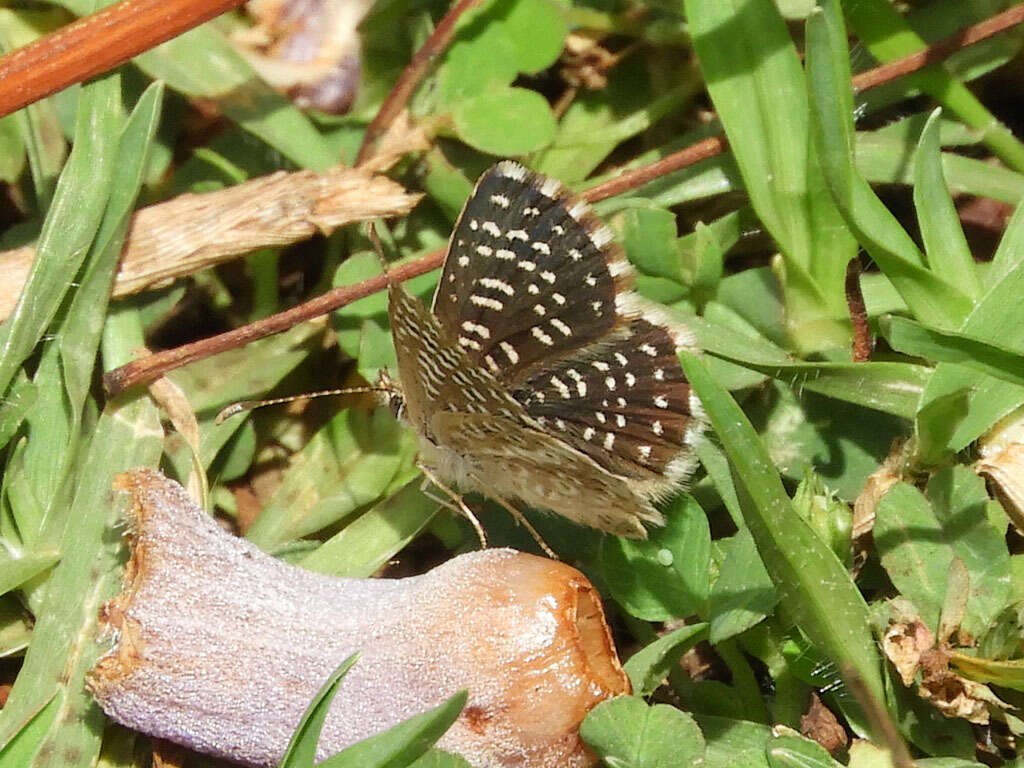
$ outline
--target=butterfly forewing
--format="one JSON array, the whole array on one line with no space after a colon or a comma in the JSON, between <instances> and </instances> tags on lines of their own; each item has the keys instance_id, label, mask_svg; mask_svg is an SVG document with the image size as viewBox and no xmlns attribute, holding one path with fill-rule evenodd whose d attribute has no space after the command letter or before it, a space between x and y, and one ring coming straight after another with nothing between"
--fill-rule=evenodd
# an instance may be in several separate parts
<instances>
[{"instance_id":1,"label":"butterfly forewing","mask_svg":"<svg viewBox=\"0 0 1024 768\"><path fill-rule=\"evenodd\" d=\"M503 162L486 172L468 201L453 234L447 259L434 299L434 313L471 357L502 380L515 380L545 360L563 356L604 336L616 325L615 296L623 288L628 268L608 229L598 222L582 204L569 197L557 182L533 175L515 163Z\"/></svg>"}]
</instances>

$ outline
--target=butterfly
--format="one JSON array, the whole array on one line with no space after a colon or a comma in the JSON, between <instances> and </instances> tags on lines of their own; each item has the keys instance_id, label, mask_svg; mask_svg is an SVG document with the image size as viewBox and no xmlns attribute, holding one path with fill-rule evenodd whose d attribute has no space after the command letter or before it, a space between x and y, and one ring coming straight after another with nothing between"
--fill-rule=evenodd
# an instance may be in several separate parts
<instances>
[{"instance_id":1,"label":"butterfly","mask_svg":"<svg viewBox=\"0 0 1024 768\"><path fill-rule=\"evenodd\" d=\"M393 412L413 429L419 440L418 462L427 477L448 493L477 492L496 501L522 520L517 504L550 510L574 522L631 538L646 538L647 527L665 522L655 505L675 492L694 469L694 445L705 425L702 410L680 366L676 349L696 350L696 341L684 325L630 290L633 272L607 226L557 181L529 171L518 163L503 160L482 175L455 226L430 310L397 283L390 283L388 312L398 365L398 381L383 375L380 385Z\"/></svg>"}]
</instances>

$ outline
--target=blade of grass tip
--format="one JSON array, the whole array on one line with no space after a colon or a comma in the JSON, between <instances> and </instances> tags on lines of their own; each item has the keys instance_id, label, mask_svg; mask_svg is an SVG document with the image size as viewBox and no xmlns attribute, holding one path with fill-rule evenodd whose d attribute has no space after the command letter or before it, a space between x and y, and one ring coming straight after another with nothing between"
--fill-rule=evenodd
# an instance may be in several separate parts
<instances>
[{"instance_id":1,"label":"blade of grass tip","mask_svg":"<svg viewBox=\"0 0 1024 768\"><path fill-rule=\"evenodd\" d=\"M858 172L854 163L854 140L852 96L846 34L837 0L823 0L820 6L808 16L806 28L807 46L806 60L819 154L827 184L843 217L860 242L891 281L917 318L937 327L955 328L964 320L973 305L971 299L958 289L927 269L922 255L911 238Z\"/></svg>"},{"instance_id":2,"label":"blade of grass tip","mask_svg":"<svg viewBox=\"0 0 1024 768\"><path fill-rule=\"evenodd\" d=\"M981 287L974 261L945 179L941 159L939 132L941 109L935 109L929 117L921 134L915 154L913 198L930 269L958 287L973 299L980 295Z\"/></svg>"},{"instance_id":3,"label":"blade of grass tip","mask_svg":"<svg viewBox=\"0 0 1024 768\"><path fill-rule=\"evenodd\" d=\"M358 652L348 657L328 678L310 703L293 734L278 768L312 768L321 731L331 704L339 686L347 673L357 661L359 656Z\"/></svg>"},{"instance_id":4,"label":"blade of grass tip","mask_svg":"<svg viewBox=\"0 0 1024 768\"><path fill-rule=\"evenodd\" d=\"M883 691L877 652L869 629L867 605L838 558L796 513L768 454L749 421L728 393L715 382L700 359L689 353L680 353L680 359L688 378L702 404L739 480L736 485L745 519L767 568L780 593L780 602L813 642L838 662L852 665L873 694L881 698Z\"/></svg>"},{"instance_id":5,"label":"blade of grass tip","mask_svg":"<svg viewBox=\"0 0 1024 768\"><path fill-rule=\"evenodd\" d=\"M964 334L940 331L898 316L883 316L879 321L879 330L893 349L908 355L916 356L938 362L958 363L1011 383L1024 386L1024 355L1017 351Z\"/></svg>"},{"instance_id":6,"label":"blade of grass tip","mask_svg":"<svg viewBox=\"0 0 1024 768\"><path fill-rule=\"evenodd\" d=\"M120 78L115 74L100 78L83 87L79 102L72 153L60 176L52 205L46 215L31 271L15 309L0 330L0 394L6 391L15 373L32 350L57 312L73 276L77 274L98 228L109 195L120 125Z\"/></svg>"},{"instance_id":7,"label":"blade of grass tip","mask_svg":"<svg viewBox=\"0 0 1024 768\"><path fill-rule=\"evenodd\" d=\"M116 166L113 173L110 197L90 252L87 268L60 333L60 350L67 394L76 422L93 377L97 351L112 285L130 219L146 170L150 146L159 122L164 88L162 83L154 83L143 92L120 134Z\"/></svg>"},{"instance_id":8,"label":"blade of grass tip","mask_svg":"<svg viewBox=\"0 0 1024 768\"><path fill-rule=\"evenodd\" d=\"M466 690L461 690L433 710L415 716L377 735L368 738L349 747L320 763L317 768L404 768L427 752L433 745L453 724L465 706L468 696Z\"/></svg>"}]
</instances>

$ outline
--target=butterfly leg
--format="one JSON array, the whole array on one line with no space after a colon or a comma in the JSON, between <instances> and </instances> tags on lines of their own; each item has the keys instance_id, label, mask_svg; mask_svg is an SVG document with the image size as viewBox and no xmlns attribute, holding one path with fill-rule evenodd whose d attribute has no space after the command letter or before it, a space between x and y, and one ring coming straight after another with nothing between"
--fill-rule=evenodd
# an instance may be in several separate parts
<instances>
[{"instance_id":1,"label":"butterfly leg","mask_svg":"<svg viewBox=\"0 0 1024 768\"><path fill-rule=\"evenodd\" d=\"M454 503L455 509L467 518L475 530L483 550L488 547L487 538L482 526L476 516L457 492L447 486L428 468L419 463L421 470L426 478L436 487L447 495ZM451 505L439 499L435 499L444 506L451 508Z\"/></svg>"},{"instance_id":2,"label":"butterfly leg","mask_svg":"<svg viewBox=\"0 0 1024 768\"><path fill-rule=\"evenodd\" d=\"M555 560L559 560L558 556L553 551L523 514L510 503L499 496L495 495L489 495L488 498L490 498L502 506L513 518L516 522L525 528L537 543L547 556Z\"/></svg>"}]
</instances>

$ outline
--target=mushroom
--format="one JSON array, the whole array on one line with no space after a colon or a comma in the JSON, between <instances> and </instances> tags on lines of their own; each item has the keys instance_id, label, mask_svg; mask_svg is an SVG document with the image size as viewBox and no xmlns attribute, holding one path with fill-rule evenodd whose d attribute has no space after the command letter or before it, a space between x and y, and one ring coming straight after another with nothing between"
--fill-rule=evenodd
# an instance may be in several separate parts
<instances>
[{"instance_id":1,"label":"mushroom","mask_svg":"<svg viewBox=\"0 0 1024 768\"><path fill-rule=\"evenodd\" d=\"M594 765L595 759L577 735L579 721L600 701L629 691L629 683L618 661L597 592L582 574L563 563L503 548L463 554L422 575L395 580L332 578L283 563L222 529L192 501L181 486L154 471L142 470L119 476L114 488L131 493L128 532L131 550L123 591L101 609L100 624L115 635L115 644L90 672L88 686L105 713L121 724L201 752L252 766L277 765L308 703L334 669L354 651L361 654L339 688L322 731L318 759L437 705L463 687L469 691L468 703L457 722L437 744L476 765L538 768Z\"/></svg>"}]
</instances>

